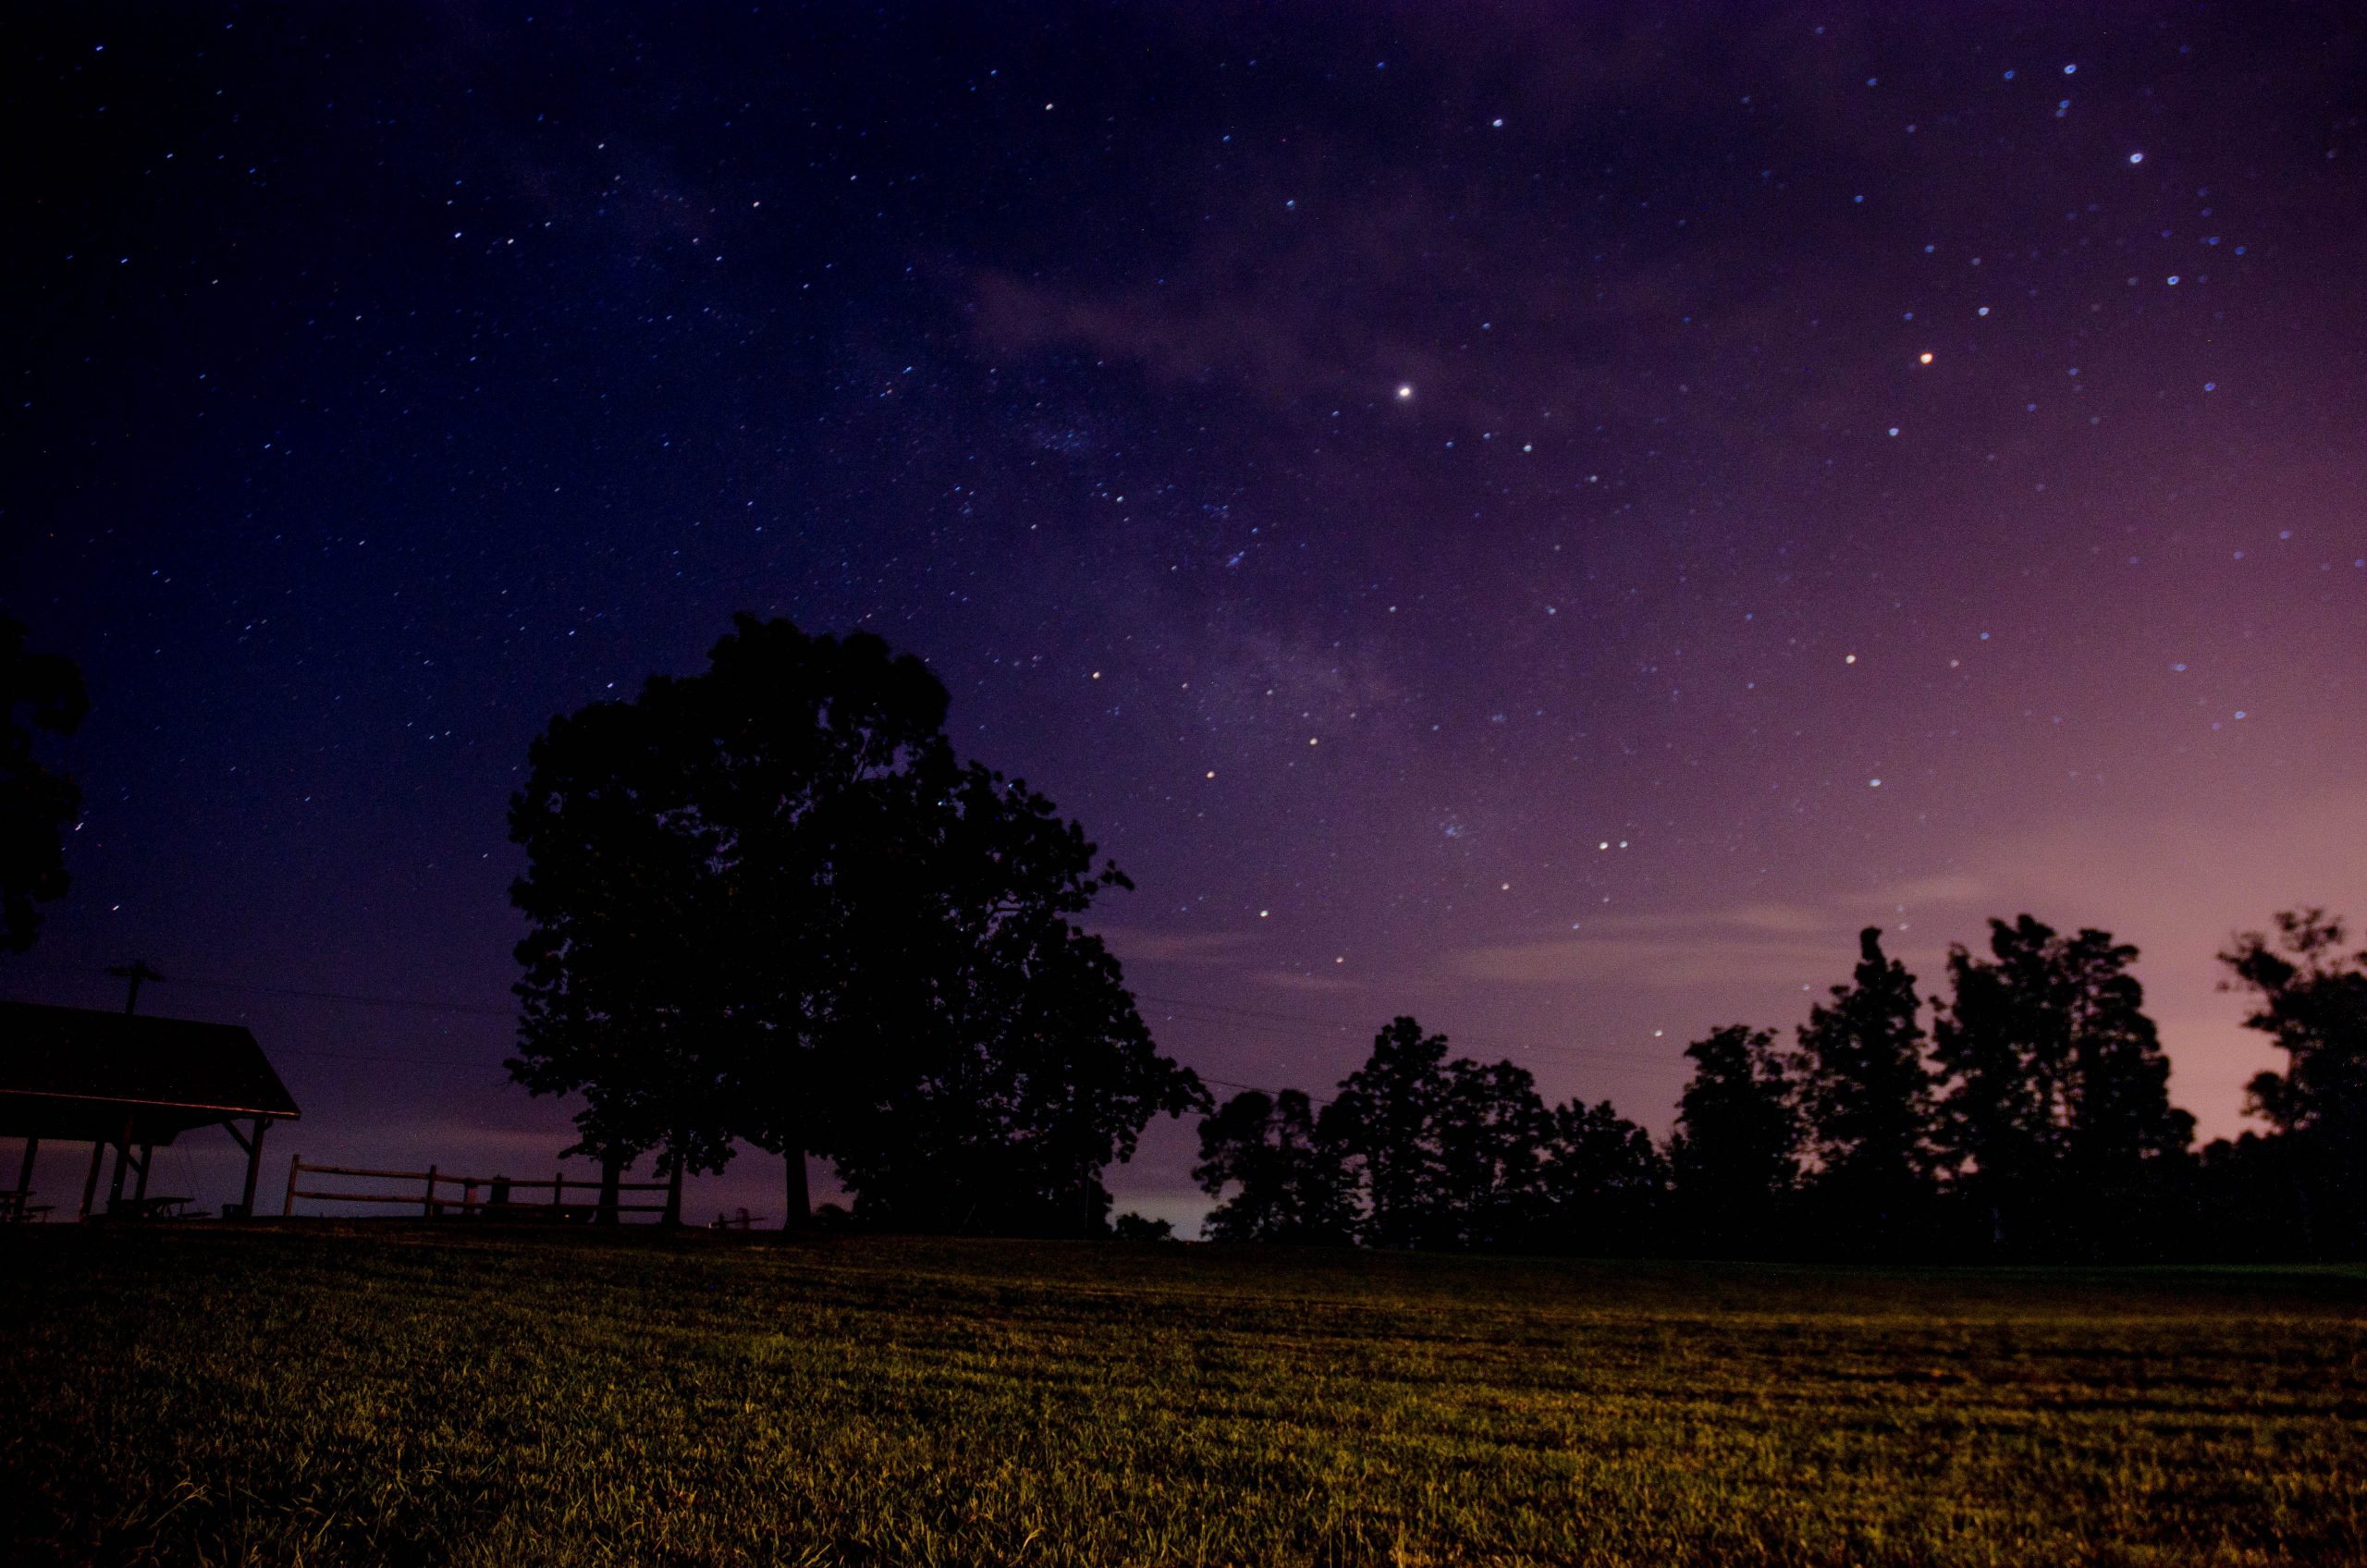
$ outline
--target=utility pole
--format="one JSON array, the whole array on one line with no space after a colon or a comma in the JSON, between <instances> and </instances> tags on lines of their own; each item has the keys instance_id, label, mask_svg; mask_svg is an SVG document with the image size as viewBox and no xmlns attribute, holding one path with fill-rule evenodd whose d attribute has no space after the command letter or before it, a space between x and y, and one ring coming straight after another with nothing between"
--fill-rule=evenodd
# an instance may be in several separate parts
<instances>
[{"instance_id":1,"label":"utility pole","mask_svg":"<svg viewBox=\"0 0 2367 1568\"><path fill-rule=\"evenodd\" d=\"M108 965L106 973L113 976L125 978L129 982L125 1010L126 1016L134 1014L141 986L144 980L162 980L166 978L152 968L144 959L135 959L127 964Z\"/></svg>"}]
</instances>

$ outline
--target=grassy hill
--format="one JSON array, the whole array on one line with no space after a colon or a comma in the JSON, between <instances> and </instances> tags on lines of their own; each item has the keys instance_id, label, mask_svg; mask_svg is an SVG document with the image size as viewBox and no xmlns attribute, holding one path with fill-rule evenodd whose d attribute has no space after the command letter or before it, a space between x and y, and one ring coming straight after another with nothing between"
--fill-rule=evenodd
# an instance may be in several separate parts
<instances>
[{"instance_id":1,"label":"grassy hill","mask_svg":"<svg viewBox=\"0 0 2367 1568\"><path fill-rule=\"evenodd\" d=\"M29 1230L0 1237L0 1558L15 1562L528 1563L2211 1563L2367 1562L2367 1275L2342 1270L1955 1271L1533 1261L994 1242L500 1233L457 1226L218 1227Z\"/></svg>"}]
</instances>

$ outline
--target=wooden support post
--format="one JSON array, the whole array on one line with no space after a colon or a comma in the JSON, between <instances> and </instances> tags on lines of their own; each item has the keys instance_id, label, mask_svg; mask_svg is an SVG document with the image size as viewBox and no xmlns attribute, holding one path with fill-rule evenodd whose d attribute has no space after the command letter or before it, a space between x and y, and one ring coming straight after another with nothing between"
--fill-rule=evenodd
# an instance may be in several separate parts
<instances>
[{"instance_id":1,"label":"wooden support post","mask_svg":"<svg viewBox=\"0 0 2367 1568\"><path fill-rule=\"evenodd\" d=\"M288 1218L292 1213L292 1205L296 1194L299 1173L301 1168L300 1154L291 1153L288 1175L283 1207L282 1218Z\"/></svg>"},{"instance_id":2,"label":"wooden support post","mask_svg":"<svg viewBox=\"0 0 2367 1568\"><path fill-rule=\"evenodd\" d=\"M679 1228L681 1222L681 1203L684 1171L684 1162L679 1152L669 1151L668 1184L661 1221L662 1226L668 1229Z\"/></svg>"},{"instance_id":3,"label":"wooden support post","mask_svg":"<svg viewBox=\"0 0 2367 1568\"><path fill-rule=\"evenodd\" d=\"M134 1124L131 1118L127 1117L122 1133L117 1144L117 1155L110 1184L109 1207L110 1212L118 1206L123 1198L127 1166L130 1157L131 1137Z\"/></svg>"},{"instance_id":4,"label":"wooden support post","mask_svg":"<svg viewBox=\"0 0 2367 1568\"><path fill-rule=\"evenodd\" d=\"M437 1166L432 1163L425 1173L425 1186L423 1213L425 1218L435 1218L436 1213L435 1192L437 1178Z\"/></svg>"},{"instance_id":5,"label":"wooden support post","mask_svg":"<svg viewBox=\"0 0 2367 1568\"><path fill-rule=\"evenodd\" d=\"M564 1188L563 1184L564 1175L563 1171L555 1171L552 1202L555 1218L562 1214L565 1207L563 1195Z\"/></svg>"},{"instance_id":6,"label":"wooden support post","mask_svg":"<svg viewBox=\"0 0 2367 1568\"><path fill-rule=\"evenodd\" d=\"M268 1124L268 1119L257 1117L253 1121L247 1144L247 1160L241 1199L241 1218L251 1219L254 1216L253 1208L259 1175L260 1161L264 1132Z\"/></svg>"},{"instance_id":7,"label":"wooden support post","mask_svg":"<svg viewBox=\"0 0 2367 1568\"><path fill-rule=\"evenodd\" d=\"M87 1219L91 1214L106 1145L104 1139L93 1142L78 1216L79 1219Z\"/></svg>"},{"instance_id":8,"label":"wooden support post","mask_svg":"<svg viewBox=\"0 0 2367 1568\"><path fill-rule=\"evenodd\" d=\"M17 1187L20 1207L31 1191L31 1185L40 1142L38 1138L30 1136L26 1138Z\"/></svg>"},{"instance_id":9,"label":"wooden support post","mask_svg":"<svg viewBox=\"0 0 2367 1568\"><path fill-rule=\"evenodd\" d=\"M137 1171L137 1180L133 1196L135 1202L145 1199L154 1147L153 1144L143 1143L141 1146L140 1158Z\"/></svg>"}]
</instances>

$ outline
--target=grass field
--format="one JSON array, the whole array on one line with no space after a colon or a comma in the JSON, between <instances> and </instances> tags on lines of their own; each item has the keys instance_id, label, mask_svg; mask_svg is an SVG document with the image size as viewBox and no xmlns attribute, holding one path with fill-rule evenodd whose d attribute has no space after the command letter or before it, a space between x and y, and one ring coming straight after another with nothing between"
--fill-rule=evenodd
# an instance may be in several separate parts
<instances>
[{"instance_id":1,"label":"grass field","mask_svg":"<svg viewBox=\"0 0 2367 1568\"><path fill-rule=\"evenodd\" d=\"M482 1233L459 1227L190 1227L61 1229L0 1237L0 1561L187 1563L2105 1563L2367 1562L2367 1278L2355 1271L1956 1272L1542 1262L1078 1244Z\"/></svg>"}]
</instances>

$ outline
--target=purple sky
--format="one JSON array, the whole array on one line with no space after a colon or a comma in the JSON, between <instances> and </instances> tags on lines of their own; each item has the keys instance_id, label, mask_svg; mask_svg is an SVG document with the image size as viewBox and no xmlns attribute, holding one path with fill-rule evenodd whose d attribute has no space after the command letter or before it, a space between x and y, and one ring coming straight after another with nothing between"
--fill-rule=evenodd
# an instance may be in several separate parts
<instances>
[{"instance_id":1,"label":"purple sky","mask_svg":"<svg viewBox=\"0 0 2367 1568\"><path fill-rule=\"evenodd\" d=\"M107 1004L103 965L139 954L165 972L153 1010L251 1023L307 1111L274 1156L546 1171L567 1111L504 1086L510 971L504 802L548 717L699 660L738 607L881 633L947 680L958 745L1050 793L1135 877L1100 918L1165 1046L1212 1079L1324 1089L1397 1011L1663 1130L1691 1037L1732 1020L1789 1028L1877 922L1932 989L1946 946L2020 911L2133 940L2183 1103L2211 1136L2238 1130L2242 1079L2269 1063L2212 962L2230 932L2305 902L2367 916L2366 31L2355 8L2112 6L1930 7L1290 7L833 13L220 10L75 9L6 22L15 131L13 286L0 598L90 675L95 711L63 756L87 790L71 897L0 982L16 998ZM1190 1216L1189 1127L1161 1126L1115 1183L1122 1205ZM203 1134L159 1167L217 1202L236 1157ZM755 1155L693 1203L774 1205L775 1163ZM57 1150L40 1184L76 1185L79 1154Z\"/></svg>"}]
</instances>

